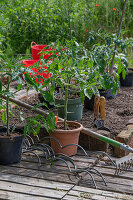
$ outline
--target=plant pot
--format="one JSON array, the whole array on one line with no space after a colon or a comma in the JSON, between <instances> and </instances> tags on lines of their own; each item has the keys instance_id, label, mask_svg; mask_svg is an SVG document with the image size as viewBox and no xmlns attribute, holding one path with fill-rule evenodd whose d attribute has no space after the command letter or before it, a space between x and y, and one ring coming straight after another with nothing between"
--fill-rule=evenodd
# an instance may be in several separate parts
<instances>
[{"instance_id":1,"label":"plant pot","mask_svg":"<svg viewBox=\"0 0 133 200\"><path fill-rule=\"evenodd\" d=\"M49 45L38 45L34 42L31 42L31 46L32 56L33 60L39 60L42 54L42 53L39 52L43 51L44 55L43 59L47 59L49 56L48 51L52 50L50 49L44 49Z\"/></svg>"},{"instance_id":2,"label":"plant pot","mask_svg":"<svg viewBox=\"0 0 133 200\"><path fill-rule=\"evenodd\" d=\"M105 98L106 99L115 98L117 94L117 90L113 95L112 93L112 89L107 89L109 90L104 91L106 90L100 90L100 96L104 96Z\"/></svg>"},{"instance_id":3,"label":"plant pot","mask_svg":"<svg viewBox=\"0 0 133 200\"><path fill-rule=\"evenodd\" d=\"M68 99L68 105L67 103L68 109L67 120L72 121L77 120L81 120L82 118L83 108L83 104L81 103L81 99L80 97L78 98L72 99ZM61 99L55 98L55 102L56 106L58 104L60 105L57 110L58 110L58 116L64 119L64 104L65 100L63 99Z\"/></svg>"},{"instance_id":4,"label":"plant pot","mask_svg":"<svg viewBox=\"0 0 133 200\"><path fill-rule=\"evenodd\" d=\"M89 110L93 110L94 104L94 99L95 95L94 94L90 100L88 97L85 97L84 103L84 107ZM116 93L112 95L112 89L108 89L107 91L103 90L98 91L100 92L100 96L104 96L106 100L108 99L115 98L117 94L117 90Z\"/></svg>"},{"instance_id":5,"label":"plant pot","mask_svg":"<svg viewBox=\"0 0 133 200\"><path fill-rule=\"evenodd\" d=\"M22 148L22 144L24 136L23 134L17 135L19 136L9 137L2 137L1 134L4 132L6 132L6 128L0 128L0 160L0 164L5 165L7 165L20 162L21 160ZM16 129L14 130L18 133L19 131L21 134L22 130Z\"/></svg>"},{"instance_id":6,"label":"plant pot","mask_svg":"<svg viewBox=\"0 0 133 200\"><path fill-rule=\"evenodd\" d=\"M78 144L80 132L83 128L83 127L80 123L76 122L68 121L67 124L75 127L77 127L71 130L55 129L56 130L52 132L51 131L50 136L55 138L60 142L62 146L65 146L69 144ZM51 146L53 149L55 153L62 153L68 156L71 156L76 154L77 152L77 146L71 145L63 149L61 149L57 142L55 140L51 139ZM64 122L59 122L56 124L62 125L63 123Z\"/></svg>"},{"instance_id":7,"label":"plant pot","mask_svg":"<svg viewBox=\"0 0 133 200\"><path fill-rule=\"evenodd\" d=\"M90 100L86 95L85 98L84 103L84 107L89 110L93 110L94 105L94 101L95 95L92 95L92 98Z\"/></svg>"},{"instance_id":8,"label":"plant pot","mask_svg":"<svg viewBox=\"0 0 133 200\"><path fill-rule=\"evenodd\" d=\"M129 87L133 87L133 68L129 68L129 72L126 76L124 80L122 77L122 74L120 74L120 80L121 86Z\"/></svg>"}]
</instances>

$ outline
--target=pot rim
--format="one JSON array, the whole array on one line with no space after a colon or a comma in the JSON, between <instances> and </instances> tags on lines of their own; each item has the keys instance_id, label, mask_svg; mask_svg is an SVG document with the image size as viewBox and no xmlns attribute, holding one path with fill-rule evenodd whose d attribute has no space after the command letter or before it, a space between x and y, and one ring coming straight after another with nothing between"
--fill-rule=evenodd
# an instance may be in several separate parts
<instances>
[{"instance_id":1,"label":"pot rim","mask_svg":"<svg viewBox=\"0 0 133 200\"><path fill-rule=\"evenodd\" d=\"M77 97L72 99L69 98L68 100L68 104L73 104L77 103L80 104L78 103L82 104L81 101L81 97ZM55 97L55 103L63 104L64 105L65 100L63 97L62 99L58 98Z\"/></svg>"},{"instance_id":2,"label":"pot rim","mask_svg":"<svg viewBox=\"0 0 133 200\"><path fill-rule=\"evenodd\" d=\"M62 133L67 133L65 132L69 133L73 133L74 130L74 132L81 131L83 129L83 125L78 122L72 121L67 121L68 124L73 124L79 126L75 129L69 130L59 129L55 129L53 132L57 133L55 132ZM58 121L60 122L56 122L61 124L65 122L62 121Z\"/></svg>"}]
</instances>

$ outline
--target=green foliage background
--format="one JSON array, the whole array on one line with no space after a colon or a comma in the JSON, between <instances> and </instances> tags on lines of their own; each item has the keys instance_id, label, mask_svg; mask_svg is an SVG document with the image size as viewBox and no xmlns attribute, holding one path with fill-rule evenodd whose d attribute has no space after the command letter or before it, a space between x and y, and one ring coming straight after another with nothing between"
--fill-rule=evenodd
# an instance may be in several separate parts
<instances>
[{"instance_id":1,"label":"green foliage background","mask_svg":"<svg viewBox=\"0 0 133 200\"><path fill-rule=\"evenodd\" d=\"M7 50L12 54L25 53L26 49L30 49L30 44L33 40L38 44L49 44L59 39L61 40L70 39L69 18L68 13L68 9L70 12L70 16L72 36L76 38L78 42L85 42L87 38L89 31L94 30L100 29L115 33L117 32L120 19L124 2L124 0L60 0L2 0L0 3L0 13L1 11L0 20L0 49ZM133 36L133 0L128 0L124 21L123 20L122 34L125 36ZM96 6L97 3L100 6ZM117 10L113 10L114 7Z\"/></svg>"}]
</instances>

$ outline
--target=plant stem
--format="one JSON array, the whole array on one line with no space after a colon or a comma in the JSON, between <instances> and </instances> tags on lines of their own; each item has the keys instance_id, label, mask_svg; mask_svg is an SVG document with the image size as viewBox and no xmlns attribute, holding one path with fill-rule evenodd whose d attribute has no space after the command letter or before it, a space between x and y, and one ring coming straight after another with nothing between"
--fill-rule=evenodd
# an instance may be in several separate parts
<instances>
[{"instance_id":1,"label":"plant stem","mask_svg":"<svg viewBox=\"0 0 133 200\"><path fill-rule=\"evenodd\" d=\"M7 94L6 103L6 116L7 120L6 118L7 132L7 136L11 135L10 134L9 127L9 97ZM7 90L9 93L10 83L10 78L9 76L8 83Z\"/></svg>"},{"instance_id":2,"label":"plant stem","mask_svg":"<svg viewBox=\"0 0 133 200\"><path fill-rule=\"evenodd\" d=\"M127 0L125 0L123 9L121 18L120 22L119 27L117 38L120 36L121 29L124 16L127 2ZM115 57L117 46L117 44L115 44L113 57L112 60L110 69L109 73L112 74L113 70Z\"/></svg>"},{"instance_id":3,"label":"plant stem","mask_svg":"<svg viewBox=\"0 0 133 200\"><path fill-rule=\"evenodd\" d=\"M66 124L67 118L67 111L68 97L68 85L66 85L65 92L65 97L64 110L65 115L64 118L64 128L66 131L67 127L67 122Z\"/></svg>"}]
</instances>

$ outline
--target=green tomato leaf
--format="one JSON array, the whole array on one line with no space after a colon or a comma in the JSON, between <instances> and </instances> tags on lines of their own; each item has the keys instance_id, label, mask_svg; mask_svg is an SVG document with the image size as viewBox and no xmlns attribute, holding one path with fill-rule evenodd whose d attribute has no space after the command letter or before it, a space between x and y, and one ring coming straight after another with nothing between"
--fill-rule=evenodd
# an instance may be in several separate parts
<instances>
[{"instance_id":1,"label":"green tomato leaf","mask_svg":"<svg viewBox=\"0 0 133 200\"><path fill-rule=\"evenodd\" d=\"M49 129L53 131L55 128L55 117L53 113L49 113L47 116L47 121L49 128Z\"/></svg>"},{"instance_id":2,"label":"green tomato leaf","mask_svg":"<svg viewBox=\"0 0 133 200\"><path fill-rule=\"evenodd\" d=\"M48 133L49 131L49 130L47 122L45 118L42 118L44 128L45 128Z\"/></svg>"},{"instance_id":3,"label":"green tomato leaf","mask_svg":"<svg viewBox=\"0 0 133 200\"><path fill-rule=\"evenodd\" d=\"M33 86L37 89L37 84L36 84L34 80L33 82L33 80L28 73L25 73L25 78L26 82Z\"/></svg>"},{"instance_id":4,"label":"green tomato leaf","mask_svg":"<svg viewBox=\"0 0 133 200\"><path fill-rule=\"evenodd\" d=\"M92 86L91 86L93 93L96 94L98 93L98 90L96 86L94 85Z\"/></svg>"},{"instance_id":5,"label":"green tomato leaf","mask_svg":"<svg viewBox=\"0 0 133 200\"><path fill-rule=\"evenodd\" d=\"M15 117L14 113L10 111L8 112L14 117Z\"/></svg>"},{"instance_id":6,"label":"green tomato leaf","mask_svg":"<svg viewBox=\"0 0 133 200\"><path fill-rule=\"evenodd\" d=\"M85 96L87 96L90 100L92 98L93 92L91 89L85 89L84 92Z\"/></svg>"},{"instance_id":7,"label":"green tomato leaf","mask_svg":"<svg viewBox=\"0 0 133 200\"><path fill-rule=\"evenodd\" d=\"M6 111L4 110L2 114L2 119L3 123L6 123L7 122L6 117Z\"/></svg>"},{"instance_id":8,"label":"green tomato leaf","mask_svg":"<svg viewBox=\"0 0 133 200\"><path fill-rule=\"evenodd\" d=\"M54 103L53 95L52 95L46 91L42 91L43 98L47 101L48 101L50 105L53 105Z\"/></svg>"},{"instance_id":9,"label":"green tomato leaf","mask_svg":"<svg viewBox=\"0 0 133 200\"><path fill-rule=\"evenodd\" d=\"M18 86L17 84L17 90L21 90L23 86L21 85L23 84L19 84Z\"/></svg>"},{"instance_id":10,"label":"green tomato leaf","mask_svg":"<svg viewBox=\"0 0 133 200\"><path fill-rule=\"evenodd\" d=\"M40 132L41 124L39 123L37 123L37 127L35 128L33 132L34 136L35 136Z\"/></svg>"},{"instance_id":11,"label":"green tomato leaf","mask_svg":"<svg viewBox=\"0 0 133 200\"><path fill-rule=\"evenodd\" d=\"M28 133L30 136L31 130L31 129L29 125L30 124L26 124L24 128L24 137L25 135L25 138Z\"/></svg>"}]
</instances>

